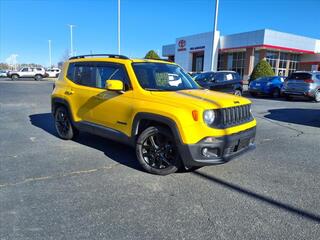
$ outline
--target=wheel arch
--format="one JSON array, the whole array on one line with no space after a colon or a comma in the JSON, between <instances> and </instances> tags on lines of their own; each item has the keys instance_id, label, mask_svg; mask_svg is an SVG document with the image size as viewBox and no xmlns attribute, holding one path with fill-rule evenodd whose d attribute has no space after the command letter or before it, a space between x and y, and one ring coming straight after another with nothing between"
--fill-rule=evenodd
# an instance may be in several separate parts
<instances>
[{"instance_id":1,"label":"wheel arch","mask_svg":"<svg viewBox=\"0 0 320 240\"><path fill-rule=\"evenodd\" d=\"M66 107L67 110L71 118L72 122L74 122L73 116L71 110L70 105L67 100L63 99L64 98L62 98L56 97L52 98L51 103L51 111L54 117L57 108L61 106Z\"/></svg>"},{"instance_id":2,"label":"wheel arch","mask_svg":"<svg viewBox=\"0 0 320 240\"><path fill-rule=\"evenodd\" d=\"M152 113L141 112L136 114L133 121L131 133L132 138L134 139L145 129L150 126L158 125L166 127L172 132L173 136L175 139L177 144L181 144L182 140L178 127L176 123L173 119L160 115Z\"/></svg>"}]
</instances>

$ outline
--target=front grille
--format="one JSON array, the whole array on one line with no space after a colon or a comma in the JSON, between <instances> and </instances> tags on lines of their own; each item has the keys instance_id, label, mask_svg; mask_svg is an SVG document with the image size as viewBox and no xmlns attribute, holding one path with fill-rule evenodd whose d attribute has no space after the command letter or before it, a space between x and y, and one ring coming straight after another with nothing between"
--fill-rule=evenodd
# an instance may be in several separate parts
<instances>
[{"instance_id":1,"label":"front grille","mask_svg":"<svg viewBox=\"0 0 320 240\"><path fill-rule=\"evenodd\" d=\"M214 123L215 127L222 128L224 128L242 124L250 121L253 119L252 115L250 111L251 104L247 104L247 105L238 106L236 107L226 108L218 110L218 117L216 122Z\"/></svg>"}]
</instances>

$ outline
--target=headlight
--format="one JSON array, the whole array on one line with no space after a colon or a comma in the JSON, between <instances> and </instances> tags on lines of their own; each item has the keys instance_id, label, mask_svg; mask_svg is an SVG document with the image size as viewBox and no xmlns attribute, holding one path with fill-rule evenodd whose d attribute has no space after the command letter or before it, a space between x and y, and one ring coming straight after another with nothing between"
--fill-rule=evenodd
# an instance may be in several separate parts
<instances>
[{"instance_id":1,"label":"headlight","mask_svg":"<svg viewBox=\"0 0 320 240\"><path fill-rule=\"evenodd\" d=\"M215 118L215 114L214 110L206 110L203 115L204 121L206 124L210 125L214 122Z\"/></svg>"}]
</instances>

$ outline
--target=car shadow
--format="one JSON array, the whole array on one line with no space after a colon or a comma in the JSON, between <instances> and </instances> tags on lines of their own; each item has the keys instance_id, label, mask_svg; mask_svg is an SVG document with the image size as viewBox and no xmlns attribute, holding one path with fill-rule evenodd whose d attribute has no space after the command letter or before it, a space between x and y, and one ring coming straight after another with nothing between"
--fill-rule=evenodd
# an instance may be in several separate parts
<instances>
[{"instance_id":1,"label":"car shadow","mask_svg":"<svg viewBox=\"0 0 320 240\"><path fill-rule=\"evenodd\" d=\"M83 132L81 132L79 136L74 141L78 143L98 150L103 152L106 156L115 161L121 164L140 171L144 171L138 162L136 158L135 152L134 148L130 147L126 145L109 140L98 136ZM51 113L43 113L39 114L34 114L29 116L30 121L32 125L37 127L58 138L58 136L54 126L54 121L53 117Z\"/></svg>"},{"instance_id":2,"label":"car shadow","mask_svg":"<svg viewBox=\"0 0 320 240\"><path fill-rule=\"evenodd\" d=\"M249 198L251 198L259 202L270 205L273 207L280 209L295 215L301 217L317 223L320 223L320 215L301 209L292 205L290 205L274 199L270 197L257 193L238 185L210 175L197 170L192 173L194 175L204 180L206 180L210 181L215 184L219 185L227 189L243 195Z\"/></svg>"},{"instance_id":3,"label":"car shadow","mask_svg":"<svg viewBox=\"0 0 320 240\"><path fill-rule=\"evenodd\" d=\"M264 116L266 118L279 121L296 124L304 125L314 127L320 127L320 109L307 109L291 108L287 108L285 109L271 109L268 114Z\"/></svg>"}]
</instances>

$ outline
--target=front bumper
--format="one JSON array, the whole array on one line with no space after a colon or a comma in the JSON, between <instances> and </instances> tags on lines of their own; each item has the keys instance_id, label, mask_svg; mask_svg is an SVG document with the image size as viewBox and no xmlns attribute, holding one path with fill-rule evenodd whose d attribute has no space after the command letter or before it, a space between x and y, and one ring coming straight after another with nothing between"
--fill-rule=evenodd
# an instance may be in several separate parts
<instances>
[{"instance_id":1,"label":"front bumper","mask_svg":"<svg viewBox=\"0 0 320 240\"><path fill-rule=\"evenodd\" d=\"M216 138L214 141L209 143L201 141L196 144L183 144L179 146L180 153L184 164L187 167L212 165L225 163L238 156L250 150L253 150L255 147L254 141L256 133L256 126L247 130L234 134L225 136L220 138ZM208 150L206 156L203 153L205 148Z\"/></svg>"}]
</instances>

